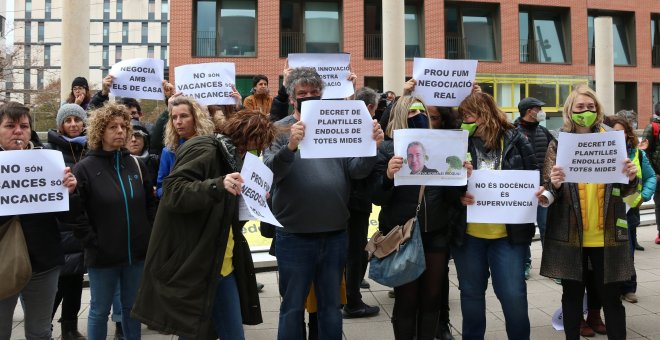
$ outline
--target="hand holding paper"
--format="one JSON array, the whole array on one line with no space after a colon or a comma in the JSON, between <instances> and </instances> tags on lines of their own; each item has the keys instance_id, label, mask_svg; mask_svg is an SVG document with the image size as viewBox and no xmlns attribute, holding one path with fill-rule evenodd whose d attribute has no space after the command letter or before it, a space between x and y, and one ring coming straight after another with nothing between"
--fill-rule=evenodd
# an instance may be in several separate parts
<instances>
[{"instance_id":1,"label":"hand holding paper","mask_svg":"<svg viewBox=\"0 0 660 340\"><path fill-rule=\"evenodd\" d=\"M298 148L298 146L304 137L304 133L305 127L304 123L301 121L297 122L291 126L291 132L290 134L288 146L289 150L294 151Z\"/></svg>"}]
</instances>

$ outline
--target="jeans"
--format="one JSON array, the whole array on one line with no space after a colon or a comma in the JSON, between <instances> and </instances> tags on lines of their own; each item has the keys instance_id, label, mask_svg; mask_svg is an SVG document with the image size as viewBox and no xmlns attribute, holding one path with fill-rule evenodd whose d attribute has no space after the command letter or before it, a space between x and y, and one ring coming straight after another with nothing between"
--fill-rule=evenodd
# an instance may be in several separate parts
<instances>
[{"instance_id":1,"label":"jeans","mask_svg":"<svg viewBox=\"0 0 660 340\"><path fill-rule=\"evenodd\" d=\"M79 312L81 307L81 298L83 287L84 274L72 274L70 275L60 276L58 282L58 288L52 313L51 319L52 319L61 303L62 308L60 321L77 321Z\"/></svg>"},{"instance_id":2,"label":"jeans","mask_svg":"<svg viewBox=\"0 0 660 340\"><path fill-rule=\"evenodd\" d=\"M528 314L526 283L524 276L524 255L527 245L512 245L506 237L497 239L487 239L477 238L466 234L463 245L452 249L458 276L463 320L463 339L483 339L486 328L486 319L485 292L488 286L488 277L492 274L492 283L494 291L502 306L508 339L530 339L530 324Z\"/></svg>"},{"instance_id":3,"label":"jeans","mask_svg":"<svg viewBox=\"0 0 660 340\"><path fill-rule=\"evenodd\" d=\"M593 270L593 276L596 290L601 300L607 324L607 333L608 339L626 339L626 325L625 310L620 298L620 282L604 284L604 271L603 248L583 248L582 254L583 269L584 267L583 277L587 277L588 263L591 263ZM580 339L580 324L583 316L582 311L582 302L585 286L585 282L562 279L563 294L562 295L562 306L564 318L564 330L566 339ZM591 301L589 304L591 309Z\"/></svg>"},{"instance_id":4,"label":"jeans","mask_svg":"<svg viewBox=\"0 0 660 340\"><path fill-rule=\"evenodd\" d=\"M117 323L121 323L122 319L122 308L120 296L120 285L118 280L116 287L113 298L111 319L112 321Z\"/></svg>"},{"instance_id":5,"label":"jeans","mask_svg":"<svg viewBox=\"0 0 660 340\"><path fill-rule=\"evenodd\" d=\"M91 301L88 319L88 340L105 340L107 335L107 324L113 299L117 286L117 282L119 282L121 303L122 307L121 313L122 317L122 328L125 339L130 340L141 338L141 327L140 322L134 319L130 318L130 313L140 285L143 272L144 262L140 262L129 265L100 268L88 268L90 284Z\"/></svg>"},{"instance_id":6,"label":"jeans","mask_svg":"<svg viewBox=\"0 0 660 340\"><path fill-rule=\"evenodd\" d=\"M545 231L547 218L547 213L548 209L547 207L543 207L539 205L537 208L537 224L539 231L541 241L543 245ZM531 245L527 247L525 255L525 264L532 264L531 251Z\"/></svg>"},{"instance_id":7,"label":"jeans","mask_svg":"<svg viewBox=\"0 0 660 340\"><path fill-rule=\"evenodd\" d=\"M346 265L346 283L347 305L350 309L360 307L363 302L359 286L364 277L368 263L367 259L368 255L365 249L367 242L369 222L369 213L360 211L350 210L350 214L348 232L348 251Z\"/></svg>"},{"instance_id":8,"label":"jeans","mask_svg":"<svg viewBox=\"0 0 660 340\"><path fill-rule=\"evenodd\" d=\"M10 339L12 331L12 323L14 311L20 294L20 296L24 311L24 324L25 338L29 340L36 339L51 340L51 325L52 317L51 315L57 289L60 267L56 267L40 273L33 273L30 280L20 293L6 298L0 301L0 339Z\"/></svg>"},{"instance_id":9,"label":"jeans","mask_svg":"<svg viewBox=\"0 0 660 340\"><path fill-rule=\"evenodd\" d=\"M304 306L312 281L314 285L318 306L318 327L319 339L324 340L342 339L342 317L340 307L340 287L347 254L347 231L340 231L310 235L290 233L285 232L282 228L278 228L276 238L276 255L278 264L279 280L279 289L282 299L280 310L278 333L278 340L297 340L304 339Z\"/></svg>"},{"instance_id":10,"label":"jeans","mask_svg":"<svg viewBox=\"0 0 660 340\"><path fill-rule=\"evenodd\" d=\"M232 273L225 277L218 276L218 282L212 310L212 317L215 330L220 340L243 340L245 337L242 322L238 289L234 273ZM180 340L184 340L186 338L179 337Z\"/></svg>"}]
</instances>

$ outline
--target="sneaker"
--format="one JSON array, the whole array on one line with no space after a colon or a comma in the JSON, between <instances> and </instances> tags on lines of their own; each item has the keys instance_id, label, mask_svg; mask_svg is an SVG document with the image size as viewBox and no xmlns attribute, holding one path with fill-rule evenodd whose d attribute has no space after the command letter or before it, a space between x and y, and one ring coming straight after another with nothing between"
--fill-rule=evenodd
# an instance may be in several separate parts
<instances>
[{"instance_id":1,"label":"sneaker","mask_svg":"<svg viewBox=\"0 0 660 340\"><path fill-rule=\"evenodd\" d=\"M259 291L260 293L263 289L265 285L261 283L257 282L256 285L258 293Z\"/></svg>"},{"instance_id":2,"label":"sneaker","mask_svg":"<svg viewBox=\"0 0 660 340\"><path fill-rule=\"evenodd\" d=\"M388 297L393 298L395 298L395 294L394 290L390 290L389 292L388 290Z\"/></svg>"},{"instance_id":3,"label":"sneaker","mask_svg":"<svg viewBox=\"0 0 660 340\"><path fill-rule=\"evenodd\" d=\"M530 278L531 272L531 267L532 267L531 263L525 263L524 274L525 280L528 280Z\"/></svg>"},{"instance_id":4,"label":"sneaker","mask_svg":"<svg viewBox=\"0 0 660 340\"><path fill-rule=\"evenodd\" d=\"M636 303L638 302L638 298L634 292L630 292L626 293L622 296L623 300L624 300L630 303Z\"/></svg>"},{"instance_id":5,"label":"sneaker","mask_svg":"<svg viewBox=\"0 0 660 340\"><path fill-rule=\"evenodd\" d=\"M369 289L370 287L369 281L368 283L364 278L360 283L359 286L360 288L365 289Z\"/></svg>"},{"instance_id":6,"label":"sneaker","mask_svg":"<svg viewBox=\"0 0 660 340\"><path fill-rule=\"evenodd\" d=\"M584 337L594 337L595 335L595 331L584 321L586 320L581 320L580 329L580 335Z\"/></svg>"},{"instance_id":7,"label":"sneaker","mask_svg":"<svg viewBox=\"0 0 660 340\"><path fill-rule=\"evenodd\" d=\"M655 240L655 244L660 244L660 233L659 233Z\"/></svg>"},{"instance_id":8,"label":"sneaker","mask_svg":"<svg viewBox=\"0 0 660 340\"><path fill-rule=\"evenodd\" d=\"M350 308L346 305L342 310L343 318L347 319L356 318L360 318L373 316L379 313L380 309L378 306L372 306L362 303L362 305L356 308Z\"/></svg>"}]
</instances>

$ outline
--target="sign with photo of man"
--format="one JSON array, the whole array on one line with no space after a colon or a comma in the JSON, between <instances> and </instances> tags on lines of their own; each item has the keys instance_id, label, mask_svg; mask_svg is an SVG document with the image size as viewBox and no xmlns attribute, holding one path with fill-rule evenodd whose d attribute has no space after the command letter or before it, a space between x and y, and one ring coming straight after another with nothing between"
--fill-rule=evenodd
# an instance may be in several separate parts
<instances>
[{"instance_id":1,"label":"sign with photo of man","mask_svg":"<svg viewBox=\"0 0 660 340\"><path fill-rule=\"evenodd\" d=\"M468 138L468 131L457 130L407 129L394 130L394 144L395 154L404 158L404 165L400 171L396 173L394 178L395 186L404 185L435 185L452 186L467 185L467 173L463 167L463 163L467 152Z\"/></svg>"}]
</instances>

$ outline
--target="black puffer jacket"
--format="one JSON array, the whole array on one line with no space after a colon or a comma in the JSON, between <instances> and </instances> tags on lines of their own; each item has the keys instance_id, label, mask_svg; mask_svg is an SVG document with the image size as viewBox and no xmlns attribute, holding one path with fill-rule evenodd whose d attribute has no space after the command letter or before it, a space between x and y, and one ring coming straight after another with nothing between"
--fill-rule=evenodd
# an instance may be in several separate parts
<instances>
[{"instance_id":1,"label":"black puffer jacket","mask_svg":"<svg viewBox=\"0 0 660 340\"><path fill-rule=\"evenodd\" d=\"M512 128L504 131L503 152L501 170L538 170L537 165L532 148L525 137L516 129ZM509 242L513 244L525 244L530 243L535 231L535 226L533 222L526 224L506 224L507 235ZM473 170L478 170L478 158L474 141L475 137L469 137L468 150L472 159ZM467 227L466 218L463 218L462 222L459 226L458 234L456 238L458 246L462 243Z\"/></svg>"},{"instance_id":2,"label":"black puffer jacket","mask_svg":"<svg viewBox=\"0 0 660 340\"><path fill-rule=\"evenodd\" d=\"M155 214L155 200L151 181L147 175L146 167L123 148L121 151L113 151L93 150L89 151L87 157L77 164L73 170L78 180L78 187L89 222L76 226L75 236L82 239L85 247L85 264L89 267L105 267L123 265L144 260L150 235L151 228Z\"/></svg>"},{"instance_id":3,"label":"black puffer jacket","mask_svg":"<svg viewBox=\"0 0 660 340\"><path fill-rule=\"evenodd\" d=\"M87 145L82 145L77 143L73 143L66 141L58 131L54 129L49 129L47 136L47 144L43 145L45 149L49 149L56 150L62 152L64 160L66 166L72 167L84 157L87 151Z\"/></svg>"},{"instance_id":4,"label":"black puffer jacket","mask_svg":"<svg viewBox=\"0 0 660 340\"><path fill-rule=\"evenodd\" d=\"M397 225L401 225L414 216L418 202L420 186L394 186L394 181L389 179L386 174L389 161L394 155L394 140L388 139L381 144L378 150L378 160L373 171L374 186L373 191L373 203L382 207L379 215L379 229L385 234ZM422 232L437 232L444 235L448 246L451 235L451 224L460 223L460 219L465 216L460 212L464 210L460 203L460 198L464 191L465 187L454 187L426 186L418 218Z\"/></svg>"},{"instance_id":5,"label":"black puffer jacket","mask_svg":"<svg viewBox=\"0 0 660 340\"><path fill-rule=\"evenodd\" d=\"M537 122L528 122L518 117L514 123L516 127L527 139L533 150L538 169L542 169L549 143L554 139L548 129L542 126Z\"/></svg>"}]
</instances>

